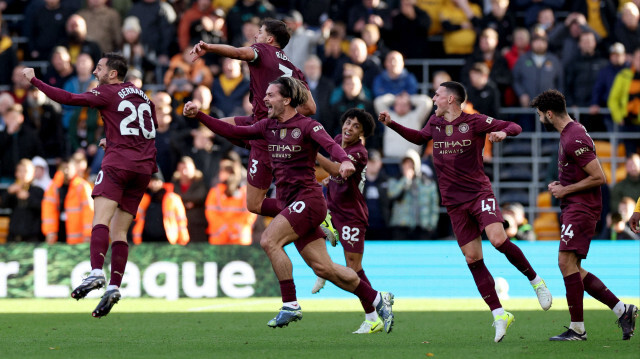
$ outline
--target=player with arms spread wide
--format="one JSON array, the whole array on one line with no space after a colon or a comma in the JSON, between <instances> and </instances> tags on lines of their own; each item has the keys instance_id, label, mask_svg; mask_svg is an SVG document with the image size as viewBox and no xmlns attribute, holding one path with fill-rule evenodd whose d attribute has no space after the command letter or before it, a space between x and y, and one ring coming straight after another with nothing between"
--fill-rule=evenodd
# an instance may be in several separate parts
<instances>
[{"instance_id":1,"label":"player with arms spread wide","mask_svg":"<svg viewBox=\"0 0 640 359\"><path fill-rule=\"evenodd\" d=\"M141 89L128 82L123 82L127 69L126 60L120 54L106 53L99 61L93 73L99 82L99 86L92 90L81 94L73 94L46 84L36 78L32 68L23 69L23 74L32 84L53 100L62 104L98 108L104 122L106 138L101 140L100 144L106 151L92 194L95 207L90 248L90 259L92 270L87 278L70 295L75 299L84 298L90 291L103 287L106 283L103 268L105 256L109 248L109 240L111 236L111 272L110 281L105 293L92 315L97 318L107 315L120 298L119 287L122 281L128 257L127 231L137 211L139 203L146 189L152 174L157 171L155 140L157 124L154 105Z\"/></svg>"},{"instance_id":2,"label":"player with arms spread wide","mask_svg":"<svg viewBox=\"0 0 640 359\"><path fill-rule=\"evenodd\" d=\"M327 204L332 216L334 225L338 232L340 241L343 248L347 267L353 269L362 280L370 284L362 266L366 229L368 225L368 209L363 193L366 167L368 162L368 153L363 144L362 139L371 135L375 128L375 122L371 115L360 109L354 108L346 111L341 117L342 133L334 138L335 143L339 143L355 166L355 173L346 179L341 177L339 171L340 163L333 162L339 160L332 156L330 160L318 153L317 160L321 167L331 174L325 181L328 188L327 193ZM365 319L358 330L352 332L356 334L368 334L382 331L384 326L374 307L362 300L362 305L365 312ZM325 278L318 277L311 293L316 293L325 285Z\"/></svg>"},{"instance_id":3,"label":"player with arms spread wide","mask_svg":"<svg viewBox=\"0 0 640 359\"><path fill-rule=\"evenodd\" d=\"M293 241L304 260L318 276L325 278L344 290L354 293L362 300L374 306L382 319L387 333L391 331L393 324L393 294L374 290L351 269L332 262L325 245L323 231L318 227L326 216L327 205L315 176L315 161L320 146L340 162L339 173L344 179L354 173L355 168L343 149L331 139L320 123L296 112L296 107L307 100L308 92L301 81L288 77L280 77L269 85L264 99L269 116L251 126L234 126L199 112L196 104L189 102L184 107L185 116L196 118L217 134L234 139L265 139L273 167L276 186L278 206L283 209L273 220L262 234L261 245L269 258L280 285L283 305L277 316L268 322L269 327L281 327L302 318L301 308L297 302L292 272L292 264L283 247Z\"/></svg>"},{"instance_id":4,"label":"player with arms spread wide","mask_svg":"<svg viewBox=\"0 0 640 359\"><path fill-rule=\"evenodd\" d=\"M434 163L443 204L447 209L455 235L480 293L494 315L495 342L500 342L514 319L511 313L504 311L495 289L495 283L483 260L481 234L484 230L492 245L499 251L504 254L511 263L528 278L536 293L541 306L545 311L551 307L552 297L544 281L536 273L520 249L508 239L503 227L503 219L492 190L489 178L484 173L482 156L486 133L492 142L500 142L508 136L517 136L521 131L521 127L515 123L502 121L480 114L467 114L462 112L462 105L466 100L466 90L460 83L451 81L441 83L433 98L436 110L422 130L418 131L407 128L393 121L388 113L382 112L378 119L409 141L416 144L425 144L433 139L433 151Z\"/></svg>"},{"instance_id":5,"label":"player with arms spread wide","mask_svg":"<svg viewBox=\"0 0 640 359\"><path fill-rule=\"evenodd\" d=\"M619 300L604 284L601 280L581 266L582 259L586 259L591 241L602 209L602 198L600 186L605 183L605 175L596 156L594 143L583 126L569 117L566 110L565 96L557 90L547 90L533 99L530 106L536 109L541 122L548 131L558 131L560 135L558 158L558 180L549 184L548 188L552 195L561 200L561 232L558 262L564 280L571 321L570 325L565 332L550 338L551 341L565 341L586 340L587 336L583 319L583 298L585 290L594 298L611 308L618 318L618 324L623 330L622 340L628 340L633 336L638 308L632 304L626 304Z\"/></svg>"}]
</instances>

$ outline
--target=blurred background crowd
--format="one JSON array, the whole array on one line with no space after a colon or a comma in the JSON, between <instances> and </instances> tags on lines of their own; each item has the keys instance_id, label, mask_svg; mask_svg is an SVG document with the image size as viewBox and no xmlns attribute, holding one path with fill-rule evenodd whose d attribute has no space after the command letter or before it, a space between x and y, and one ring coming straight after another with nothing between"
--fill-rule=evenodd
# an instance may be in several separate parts
<instances>
[{"instance_id":1,"label":"blurred background crowd","mask_svg":"<svg viewBox=\"0 0 640 359\"><path fill-rule=\"evenodd\" d=\"M591 133L602 134L597 153L615 158L603 188L605 207L597 238L638 239L625 225L640 194L640 0L120 0L0 0L0 242L41 241L73 244L89 242L93 210L90 193L104 153L97 145L104 132L100 114L94 109L62 106L32 87L21 75L23 67L35 67L39 78L49 84L79 94L98 85L91 72L103 52L119 51L130 61L126 80L145 90L156 105L158 123L156 142L159 172L153 177L130 232L133 243L162 242L184 245L195 242L250 245L270 220L245 211L246 149L234 145L181 114L185 101L196 101L205 113L218 117L250 114L248 69L243 62L210 54L193 62L189 50L200 41L249 47L264 17L282 19L290 29L291 39L284 52L305 74L318 109L314 116L333 137L341 132L340 115L349 108L361 108L373 114L388 110L396 121L415 129L422 128L433 111L431 96L441 82L454 79L466 85L469 97L464 109L519 123L530 140L542 131L527 103L548 87L564 92L571 110ZM380 125L366 144L370 154L364 190L371 218L367 239L449 239L453 237L448 218L441 208L436 179L431 163L431 149L410 144ZM501 203L508 235L518 240L537 240L532 208L557 206L542 187L535 197L503 196ZM528 172L506 166L495 169L500 157L519 153L515 142L497 151L487 142L484 159L489 177L506 181L511 169L516 179L532 181ZM556 140L541 139L542 153L524 149L522 155L541 156L546 165L537 169L541 182L554 180ZM546 223L557 226L556 210L542 211L540 231L547 230Z\"/></svg>"}]
</instances>

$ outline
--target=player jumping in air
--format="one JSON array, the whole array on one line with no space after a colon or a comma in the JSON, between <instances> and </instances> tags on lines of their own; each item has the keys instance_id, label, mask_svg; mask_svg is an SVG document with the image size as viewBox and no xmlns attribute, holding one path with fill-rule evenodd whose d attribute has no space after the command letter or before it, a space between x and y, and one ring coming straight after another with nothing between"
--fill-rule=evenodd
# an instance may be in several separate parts
<instances>
[{"instance_id":1,"label":"player jumping in air","mask_svg":"<svg viewBox=\"0 0 640 359\"><path fill-rule=\"evenodd\" d=\"M583 298L585 290L594 298L611 308L618 318L618 324L622 329L622 340L628 340L633 336L638 308L632 304L626 304L619 300L604 284L601 280L581 266L582 259L586 259L591 241L602 209L602 198L600 186L605 183L605 175L596 156L594 143L583 126L569 117L566 110L565 96L557 90L547 90L533 99L530 106L536 109L541 122L548 131L558 131L560 135L558 162L559 180L549 184L548 189L553 196L561 200L561 232L558 262L564 280L571 321L570 325L565 332L550 338L551 341L565 341L586 340L587 336L583 319Z\"/></svg>"},{"instance_id":2,"label":"player jumping in air","mask_svg":"<svg viewBox=\"0 0 640 359\"><path fill-rule=\"evenodd\" d=\"M552 303L552 296L545 283L536 273L520 249L508 239L503 226L503 219L488 178L484 172L482 156L486 133L492 142L500 142L508 136L517 136L521 131L521 127L514 123L499 120L480 114L467 114L462 112L462 105L466 100L466 90L460 83L450 81L441 83L433 98L436 110L422 130L418 131L407 128L393 121L387 112L382 112L379 116L379 120L409 141L417 145L425 144L433 139L433 157L443 204L447 209L455 235L480 293L491 310L494 317L495 336L494 341L499 343L514 320L514 315L503 309L495 289L495 281L483 262L481 234L484 230L492 245L499 251L504 254L511 263L528 278L543 309L548 310Z\"/></svg>"}]
</instances>

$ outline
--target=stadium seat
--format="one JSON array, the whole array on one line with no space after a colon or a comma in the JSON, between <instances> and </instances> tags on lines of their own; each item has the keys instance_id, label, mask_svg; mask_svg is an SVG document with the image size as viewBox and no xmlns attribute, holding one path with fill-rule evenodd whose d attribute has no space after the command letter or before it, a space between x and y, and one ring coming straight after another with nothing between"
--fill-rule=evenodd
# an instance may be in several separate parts
<instances>
[{"instance_id":1,"label":"stadium seat","mask_svg":"<svg viewBox=\"0 0 640 359\"><path fill-rule=\"evenodd\" d=\"M502 156L530 156L532 152L531 145L528 141L521 141L513 140L504 144L502 148Z\"/></svg>"},{"instance_id":2,"label":"stadium seat","mask_svg":"<svg viewBox=\"0 0 640 359\"><path fill-rule=\"evenodd\" d=\"M500 181L530 181L532 177L532 172L529 165L525 164L514 164L512 165L507 165L503 167L500 171Z\"/></svg>"},{"instance_id":3,"label":"stadium seat","mask_svg":"<svg viewBox=\"0 0 640 359\"><path fill-rule=\"evenodd\" d=\"M626 176L626 170L625 163L617 163L615 171L612 168L612 164L608 162L603 162L601 159L601 165L603 169L606 178L606 182L611 185L613 176L615 174L616 183L622 181Z\"/></svg>"},{"instance_id":4,"label":"stadium seat","mask_svg":"<svg viewBox=\"0 0 640 359\"><path fill-rule=\"evenodd\" d=\"M611 145L609 141L596 140L594 143L596 149L596 153L599 158L609 158L612 156ZM616 157L625 157L625 152L624 145L621 143L617 146Z\"/></svg>"},{"instance_id":5,"label":"stadium seat","mask_svg":"<svg viewBox=\"0 0 640 359\"><path fill-rule=\"evenodd\" d=\"M543 143L541 146L541 155L544 156L548 156L558 152L558 148L559 146L557 142L551 142L547 143Z\"/></svg>"},{"instance_id":6,"label":"stadium seat","mask_svg":"<svg viewBox=\"0 0 640 359\"><path fill-rule=\"evenodd\" d=\"M0 216L0 244L4 244L7 242L7 238L9 229L9 225L10 221L9 217L4 216Z\"/></svg>"},{"instance_id":7,"label":"stadium seat","mask_svg":"<svg viewBox=\"0 0 640 359\"><path fill-rule=\"evenodd\" d=\"M544 212L539 214L533 223L534 231L536 233L538 240L558 240L560 235L557 213L548 212ZM537 199L537 208L551 208L551 193L547 191L538 194Z\"/></svg>"},{"instance_id":8,"label":"stadium seat","mask_svg":"<svg viewBox=\"0 0 640 359\"><path fill-rule=\"evenodd\" d=\"M501 192L500 203L513 203L518 202L525 206L528 206L530 201L529 200L528 192L525 190L521 190L505 189Z\"/></svg>"}]
</instances>

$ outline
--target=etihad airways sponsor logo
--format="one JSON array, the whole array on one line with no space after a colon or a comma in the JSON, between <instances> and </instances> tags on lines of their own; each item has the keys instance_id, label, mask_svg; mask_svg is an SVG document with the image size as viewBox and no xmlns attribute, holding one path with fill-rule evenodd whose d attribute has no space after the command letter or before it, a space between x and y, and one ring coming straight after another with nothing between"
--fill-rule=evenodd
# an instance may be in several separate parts
<instances>
[{"instance_id":1,"label":"etihad airways sponsor logo","mask_svg":"<svg viewBox=\"0 0 640 359\"><path fill-rule=\"evenodd\" d=\"M588 147L583 147L575 151L575 155L578 156L579 156L585 153L590 151L590 148Z\"/></svg>"},{"instance_id":2,"label":"etihad airways sponsor logo","mask_svg":"<svg viewBox=\"0 0 640 359\"><path fill-rule=\"evenodd\" d=\"M434 149L440 150L437 153L441 155L464 153L464 147L468 147L471 146L472 141L468 139L464 140L456 141L435 141L433 144Z\"/></svg>"},{"instance_id":3,"label":"etihad airways sponsor logo","mask_svg":"<svg viewBox=\"0 0 640 359\"><path fill-rule=\"evenodd\" d=\"M302 145L268 145L268 149L271 154L271 158L285 158L287 159L292 158L292 153L298 152L302 152Z\"/></svg>"}]
</instances>

